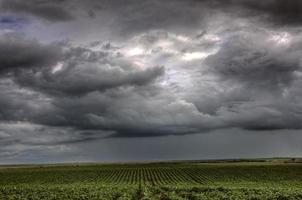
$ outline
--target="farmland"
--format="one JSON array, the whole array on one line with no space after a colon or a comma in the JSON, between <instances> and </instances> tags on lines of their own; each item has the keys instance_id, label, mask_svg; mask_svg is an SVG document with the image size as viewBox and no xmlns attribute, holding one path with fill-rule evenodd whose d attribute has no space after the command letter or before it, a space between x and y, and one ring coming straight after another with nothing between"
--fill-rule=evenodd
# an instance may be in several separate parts
<instances>
[{"instance_id":1,"label":"farmland","mask_svg":"<svg viewBox=\"0 0 302 200\"><path fill-rule=\"evenodd\" d=\"M189 163L182 162L178 163L156 163L134 164L91 164L39 166L26 166L0 167L0 199L93 199L167 199L254 199L302 199L302 164L296 163L272 162L255 162L249 163L245 162L231 163Z\"/></svg>"}]
</instances>

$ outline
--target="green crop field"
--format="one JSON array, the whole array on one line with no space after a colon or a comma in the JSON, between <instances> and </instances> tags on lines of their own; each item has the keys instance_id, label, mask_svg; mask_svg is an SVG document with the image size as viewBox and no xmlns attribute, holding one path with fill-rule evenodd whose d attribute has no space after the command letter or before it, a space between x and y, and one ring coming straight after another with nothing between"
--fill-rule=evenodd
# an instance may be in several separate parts
<instances>
[{"instance_id":1,"label":"green crop field","mask_svg":"<svg viewBox=\"0 0 302 200\"><path fill-rule=\"evenodd\" d=\"M154 200L159 199L165 200L172 199L182 200L189 199L248 199L252 200L261 199L302 199L302 164L296 163L267 162L233 163L199 163L194 163L122 164L89 164L73 165L29 166L0 167L0 199L8 200L19 199L29 199L33 200L46 199L85 199L89 200L100 199L150 199Z\"/></svg>"}]
</instances>

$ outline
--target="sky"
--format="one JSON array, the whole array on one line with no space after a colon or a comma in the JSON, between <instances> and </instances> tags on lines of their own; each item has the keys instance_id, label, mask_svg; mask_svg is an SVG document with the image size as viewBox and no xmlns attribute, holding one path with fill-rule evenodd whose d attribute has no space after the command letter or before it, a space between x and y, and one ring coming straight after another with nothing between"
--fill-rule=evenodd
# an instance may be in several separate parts
<instances>
[{"instance_id":1,"label":"sky","mask_svg":"<svg viewBox=\"0 0 302 200\"><path fill-rule=\"evenodd\" d=\"M302 156L302 90L302 0L185 0L83 0L0 0L0 164L76 162L112 162L244 158Z\"/></svg>"}]
</instances>

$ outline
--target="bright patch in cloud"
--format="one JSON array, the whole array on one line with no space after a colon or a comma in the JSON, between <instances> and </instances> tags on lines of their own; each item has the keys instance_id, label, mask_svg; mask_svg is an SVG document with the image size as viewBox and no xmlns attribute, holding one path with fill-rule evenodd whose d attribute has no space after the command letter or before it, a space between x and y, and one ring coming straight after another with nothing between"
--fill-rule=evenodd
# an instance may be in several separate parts
<instances>
[{"instance_id":1,"label":"bright patch in cloud","mask_svg":"<svg viewBox=\"0 0 302 200\"><path fill-rule=\"evenodd\" d=\"M135 48L127 49L129 50L125 53L129 56L135 56L140 55L144 53L144 49L143 49L139 47L133 47Z\"/></svg>"},{"instance_id":2,"label":"bright patch in cloud","mask_svg":"<svg viewBox=\"0 0 302 200\"><path fill-rule=\"evenodd\" d=\"M63 67L63 63L62 62L58 62L57 65L54 66L52 72L54 74L59 71L62 70Z\"/></svg>"},{"instance_id":3,"label":"bright patch in cloud","mask_svg":"<svg viewBox=\"0 0 302 200\"><path fill-rule=\"evenodd\" d=\"M190 40L190 38L185 36L179 35L175 35L174 37L178 40L182 42L186 42Z\"/></svg>"},{"instance_id":4,"label":"bright patch in cloud","mask_svg":"<svg viewBox=\"0 0 302 200\"><path fill-rule=\"evenodd\" d=\"M161 40L157 42L155 46L159 47L163 47L163 48L172 46L173 44L174 43L168 40Z\"/></svg>"},{"instance_id":5,"label":"bright patch in cloud","mask_svg":"<svg viewBox=\"0 0 302 200\"><path fill-rule=\"evenodd\" d=\"M182 59L182 60L189 61L201 59L203 59L209 56L210 54L211 53L203 52L190 52L192 53L187 53L183 54Z\"/></svg>"},{"instance_id":6,"label":"bright patch in cloud","mask_svg":"<svg viewBox=\"0 0 302 200\"><path fill-rule=\"evenodd\" d=\"M269 40L274 42L278 45L286 45L290 43L292 39L292 36L290 34L286 32L282 32L282 33L273 34Z\"/></svg>"},{"instance_id":7,"label":"bright patch in cloud","mask_svg":"<svg viewBox=\"0 0 302 200\"><path fill-rule=\"evenodd\" d=\"M204 36L204 39L208 41L215 42L219 42L221 40L220 37L216 36L217 35L208 34Z\"/></svg>"}]
</instances>

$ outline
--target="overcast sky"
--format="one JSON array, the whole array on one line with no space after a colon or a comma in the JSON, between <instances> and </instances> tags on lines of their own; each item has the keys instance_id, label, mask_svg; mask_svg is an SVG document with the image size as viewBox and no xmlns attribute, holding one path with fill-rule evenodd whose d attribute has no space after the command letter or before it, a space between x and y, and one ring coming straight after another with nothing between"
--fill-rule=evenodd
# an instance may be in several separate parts
<instances>
[{"instance_id":1,"label":"overcast sky","mask_svg":"<svg viewBox=\"0 0 302 200\"><path fill-rule=\"evenodd\" d=\"M286 156L302 156L302 89L302 0L164 0L51 0L0 0L0 163L91 162L106 162L156 160L237 158Z\"/></svg>"}]
</instances>

